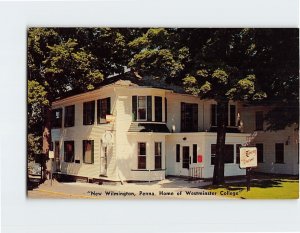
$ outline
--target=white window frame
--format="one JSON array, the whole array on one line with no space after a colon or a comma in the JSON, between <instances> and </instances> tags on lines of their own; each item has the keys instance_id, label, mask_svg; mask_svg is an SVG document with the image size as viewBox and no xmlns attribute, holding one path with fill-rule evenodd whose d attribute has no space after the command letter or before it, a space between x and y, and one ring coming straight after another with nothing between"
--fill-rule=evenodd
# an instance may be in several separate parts
<instances>
[{"instance_id":1,"label":"white window frame","mask_svg":"<svg viewBox=\"0 0 300 233\"><path fill-rule=\"evenodd\" d=\"M147 121L147 96L137 96L137 121ZM139 105L139 99L140 97L144 97L145 99L145 119L143 119L139 118L139 109L143 109L144 108L140 108Z\"/></svg>"},{"instance_id":2,"label":"white window frame","mask_svg":"<svg viewBox=\"0 0 300 233\"><path fill-rule=\"evenodd\" d=\"M147 169L147 143L145 142L137 142L137 168L138 170L142 170ZM139 168L139 157L142 157L143 156L145 157L145 161L146 165L145 168ZM144 143L145 145L145 155L140 155L140 144L141 144Z\"/></svg>"},{"instance_id":3,"label":"white window frame","mask_svg":"<svg viewBox=\"0 0 300 233\"><path fill-rule=\"evenodd\" d=\"M154 144L154 167L156 170L155 165L155 160L156 156L159 157L161 157L161 168L156 168L159 169L163 169L163 164L162 163L163 159L162 146L162 141L155 141ZM155 153L155 149L156 143L159 143L160 145L160 155L158 155Z\"/></svg>"}]
</instances>

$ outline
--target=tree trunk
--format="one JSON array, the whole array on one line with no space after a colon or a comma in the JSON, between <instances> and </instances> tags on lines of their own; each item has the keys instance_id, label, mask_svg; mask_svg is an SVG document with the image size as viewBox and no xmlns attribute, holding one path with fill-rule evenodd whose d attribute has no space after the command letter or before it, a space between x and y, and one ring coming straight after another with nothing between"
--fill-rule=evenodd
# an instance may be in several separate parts
<instances>
[{"instance_id":1,"label":"tree trunk","mask_svg":"<svg viewBox=\"0 0 300 233\"><path fill-rule=\"evenodd\" d=\"M224 173L224 166L225 148L226 128L228 121L228 101L219 101L217 104L217 136L216 151L215 164L214 166L213 183L215 185L225 184Z\"/></svg>"},{"instance_id":2,"label":"tree trunk","mask_svg":"<svg viewBox=\"0 0 300 233\"><path fill-rule=\"evenodd\" d=\"M42 165L44 173L43 175L43 179L46 180L47 178L47 174L49 169L47 169L47 165L46 164L49 158L49 152L51 145L51 107L46 106L45 108L44 106L44 114L45 120L44 118L43 136L43 150L42 150L45 157L45 158Z\"/></svg>"}]
</instances>

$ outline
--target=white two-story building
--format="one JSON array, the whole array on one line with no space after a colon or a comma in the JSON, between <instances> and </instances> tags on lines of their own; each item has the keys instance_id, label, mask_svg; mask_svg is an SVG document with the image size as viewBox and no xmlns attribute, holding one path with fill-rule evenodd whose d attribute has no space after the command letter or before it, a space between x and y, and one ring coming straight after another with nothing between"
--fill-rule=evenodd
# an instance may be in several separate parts
<instances>
[{"instance_id":1,"label":"white two-story building","mask_svg":"<svg viewBox=\"0 0 300 233\"><path fill-rule=\"evenodd\" d=\"M213 174L216 138L216 103L212 100L202 100L196 97L182 93L178 87L164 86L155 81L147 82L147 79L139 79L136 75L127 74L111 78L102 86L94 90L55 101L52 106L53 115L51 135L55 157L55 172L76 177L86 177L90 179L105 179L115 181L148 181L164 179L167 175L184 176L191 176L205 178L211 178ZM281 133L272 133L263 131L264 124L261 118L264 108L245 107L242 103L230 102L228 106L228 124L226 137L225 166L225 176L245 175L245 170L239 168L239 147L251 139L254 144L258 146L259 160L257 171L275 173L298 174L298 140L298 133L292 129L288 129ZM254 132L258 132L256 137L251 137Z\"/></svg>"}]
</instances>

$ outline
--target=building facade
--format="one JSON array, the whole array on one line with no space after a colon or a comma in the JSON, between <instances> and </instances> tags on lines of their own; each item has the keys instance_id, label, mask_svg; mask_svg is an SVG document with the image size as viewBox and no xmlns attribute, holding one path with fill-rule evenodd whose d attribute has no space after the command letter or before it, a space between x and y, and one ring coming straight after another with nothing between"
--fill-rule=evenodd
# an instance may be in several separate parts
<instances>
[{"instance_id":1,"label":"building facade","mask_svg":"<svg viewBox=\"0 0 300 233\"><path fill-rule=\"evenodd\" d=\"M211 178L213 174L216 138L216 103L212 100L202 100L196 97L168 89L137 84L129 80L119 80L92 91L76 95L55 101L52 106L52 127L51 134L55 159L55 172L67 175L85 177L92 179L105 179L115 181L144 181L163 180L167 175L182 176L189 176L205 178ZM225 151L225 176L245 175L245 169L239 169L239 147L245 143L250 142L258 145L259 157L258 171L289 174L298 174L298 143L294 141L297 133L290 129L285 130L281 133L264 132L263 129L257 128L263 109L243 106L243 103L230 102L228 106L228 122Z\"/></svg>"}]
</instances>

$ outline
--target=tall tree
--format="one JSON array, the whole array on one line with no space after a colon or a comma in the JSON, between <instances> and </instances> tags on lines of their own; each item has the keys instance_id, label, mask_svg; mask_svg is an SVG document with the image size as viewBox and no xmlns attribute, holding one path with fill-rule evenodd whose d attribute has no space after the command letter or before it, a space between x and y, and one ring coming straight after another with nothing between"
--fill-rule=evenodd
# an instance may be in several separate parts
<instances>
[{"instance_id":1,"label":"tall tree","mask_svg":"<svg viewBox=\"0 0 300 233\"><path fill-rule=\"evenodd\" d=\"M77 93L93 89L102 82L104 78L115 73L120 73L124 72L124 66L128 63L129 55L127 48L127 39L139 32L139 30L133 32L122 29L98 28L28 28L28 62L27 66L28 84L28 124L32 135L37 140L40 135L43 135L43 153L48 153L51 139L51 104L55 99L63 97L70 92ZM34 141L31 137L31 142ZM33 145L29 143L28 146Z\"/></svg>"},{"instance_id":2,"label":"tall tree","mask_svg":"<svg viewBox=\"0 0 300 233\"><path fill-rule=\"evenodd\" d=\"M216 156L213 180L213 184L220 184L224 183L224 155L226 131L227 119L227 107L230 100L257 101L267 97L255 74L254 69L250 65L256 54L254 37L252 38L253 33L249 33L249 29L159 29L150 29L140 37L136 39L129 44L136 53L129 65L145 73L165 77L171 77L170 81L181 83L187 92L202 98L214 99L217 103L217 139Z\"/></svg>"}]
</instances>

